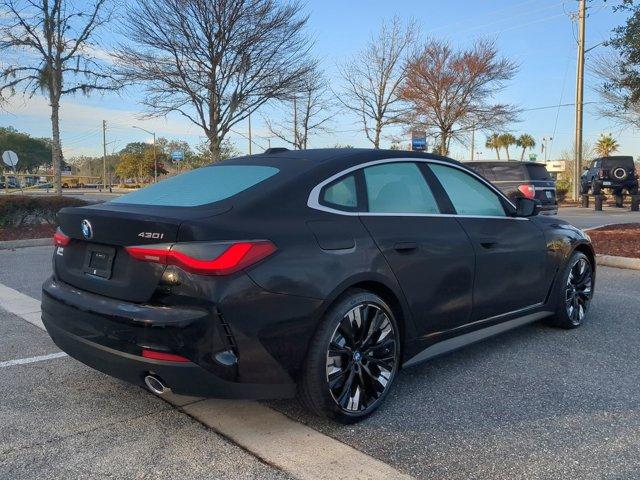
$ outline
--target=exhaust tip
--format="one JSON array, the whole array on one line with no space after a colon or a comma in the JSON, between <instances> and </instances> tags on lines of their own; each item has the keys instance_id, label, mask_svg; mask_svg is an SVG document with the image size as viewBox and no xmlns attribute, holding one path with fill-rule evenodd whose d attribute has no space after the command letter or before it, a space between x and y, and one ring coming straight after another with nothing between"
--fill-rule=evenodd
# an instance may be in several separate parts
<instances>
[{"instance_id":1,"label":"exhaust tip","mask_svg":"<svg viewBox=\"0 0 640 480\"><path fill-rule=\"evenodd\" d=\"M163 383L161 379L154 375L145 375L144 380L145 384L149 390L153 393L157 395L161 395L170 391L170 389Z\"/></svg>"}]
</instances>

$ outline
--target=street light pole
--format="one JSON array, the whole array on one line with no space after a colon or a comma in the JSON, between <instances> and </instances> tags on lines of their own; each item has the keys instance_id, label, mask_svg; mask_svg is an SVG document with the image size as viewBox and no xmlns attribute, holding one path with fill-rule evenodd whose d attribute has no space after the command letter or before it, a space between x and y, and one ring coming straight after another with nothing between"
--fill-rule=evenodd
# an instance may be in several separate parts
<instances>
[{"instance_id":1,"label":"street light pole","mask_svg":"<svg viewBox=\"0 0 640 480\"><path fill-rule=\"evenodd\" d=\"M134 125L134 126L131 127L138 129L147 133L153 136L153 147L154 167L154 183L157 183L158 173L157 165L156 144L156 133Z\"/></svg>"},{"instance_id":2,"label":"street light pole","mask_svg":"<svg viewBox=\"0 0 640 480\"><path fill-rule=\"evenodd\" d=\"M584 83L585 36L586 0L579 0L578 21L578 50L577 67L576 92L575 133L575 159L573 173L573 199L578 201L580 193L580 187L579 183L581 170L583 153L582 149L583 137L583 105Z\"/></svg>"}]
</instances>

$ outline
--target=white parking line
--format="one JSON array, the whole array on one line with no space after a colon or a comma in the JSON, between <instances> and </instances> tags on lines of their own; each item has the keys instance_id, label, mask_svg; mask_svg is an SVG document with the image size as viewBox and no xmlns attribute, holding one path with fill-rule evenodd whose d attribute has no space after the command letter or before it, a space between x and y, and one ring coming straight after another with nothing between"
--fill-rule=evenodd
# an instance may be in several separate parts
<instances>
[{"instance_id":1,"label":"white parking line","mask_svg":"<svg viewBox=\"0 0 640 480\"><path fill-rule=\"evenodd\" d=\"M59 358L65 357L68 355L63 352L59 352L46 355L20 359L16 359L7 361L0 362L0 368L9 367L17 365L22 365L27 364L49 360Z\"/></svg>"},{"instance_id":2,"label":"white parking line","mask_svg":"<svg viewBox=\"0 0 640 480\"><path fill-rule=\"evenodd\" d=\"M280 413L257 402L239 401L207 400L168 395L165 399L184 412L244 448L253 455L301 480L383 480L392 479L407 480L413 478L398 471L391 466L333 438L292 420ZM0 307L36 326L45 330L40 318L40 302L0 283ZM48 355L0 362L0 368L48 360L67 356L63 351Z\"/></svg>"}]
</instances>

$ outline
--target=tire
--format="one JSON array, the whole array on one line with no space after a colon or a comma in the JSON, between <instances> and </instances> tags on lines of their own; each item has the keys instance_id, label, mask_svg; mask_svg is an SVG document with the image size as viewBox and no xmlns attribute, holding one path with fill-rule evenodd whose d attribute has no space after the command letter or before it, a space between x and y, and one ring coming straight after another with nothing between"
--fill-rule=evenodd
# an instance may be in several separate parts
<instances>
[{"instance_id":1,"label":"tire","mask_svg":"<svg viewBox=\"0 0 640 480\"><path fill-rule=\"evenodd\" d=\"M384 400L392 386L400 364L400 331L392 310L379 296L365 290L353 289L346 292L326 313L311 342L299 388L299 399L313 413L347 424L362 420L375 411Z\"/></svg>"},{"instance_id":2,"label":"tire","mask_svg":"<svg viewBox=\"0 0 640 480\"><path fill-rule=\"evenodd\" d=\"M597 195L601 194L602 186L603 185L595 180L592 183L592 193L593 195Z\"/></svg>"},{"instance_id":3,"label":"tire","mask_svg":"<svg viewBox=\"0 0 640 480\"><path fill-rule=\"evenodd\" d=\"M637 185L633 187L631 187L627 189L629 194L632 195L638 195L638 187Z\"/></svg>"},{"instance_id":4,"label":"tire","mask_svg":"<svg viewBox=\"0 0 640 480\"><path fill-rule=\"evenodd\" d=\"M580 252L574 252L565 265L554 288L553 297L556 303L555 315L545 320L546 324L561 328L570 329L579 327L583 322L588 312L593 293L593 266L587 256Z\"/></svg>"}]
</instances>

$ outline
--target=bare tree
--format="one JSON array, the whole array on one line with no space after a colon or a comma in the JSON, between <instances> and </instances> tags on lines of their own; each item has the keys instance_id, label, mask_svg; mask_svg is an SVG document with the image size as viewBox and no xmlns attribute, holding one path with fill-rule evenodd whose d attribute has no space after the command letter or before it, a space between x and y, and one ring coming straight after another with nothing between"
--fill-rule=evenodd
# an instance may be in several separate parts
<instances>
[{"instance_id":1,"label":"bare tree","mask_svg":"<svg viewBox=\"0 0 640 480\"><path fill-rule=\"evenodd\" d=\"M492 97L504 87L505 82L513 78L517 70L517 65L505 58L499 58L495 43L487 41L479 41L467 50L455 51L447 42L430 40L408 60L406 68L406 78L401 89L401 97L412 106L414 122L437 129L440 154L447 155L451 140L463 140L472 129L488 130L496 129L516 119L517 109L511 105L491 102Z\"/></svg>"},{"instance_id":2,"label":"bare tree","mask_svg":"<svg viewBox=\"0 0 640 480\"><path fill-rule=\"evenodd\" d=\"M603 117L612 119L622 127L640 128L640 102L630 89L620 85L619 80L622 74L620 63L618 56L613 54L602 54L591 65L590 70L596 77L599 81L595 89L603 102L598 108L598 113Z\"/></svg>"},{"instance_id":3,"label":"bare tree","mask_svg":"<svg viewBox=\"0 0 640 480\"><path fill-rule=\"evenodd\" d=\"M273 120L267 116L263 117L268 129L271 134L289 144L295 149L306 149L310 138L314 133L327 132L329 123L333 116L333 103L330 94L329 84L320 70L316 67L305 78L302 90L296 93L290 98L283 102L283 120Z\"/></svg>"},{"instance_id":4,"label":"bare tree","mask_svg":"<svg viewBox=\"0 0 640 480\"><path fill-rule=\"evenodd\" d=\"M307 59L310 43L303 31L307 21L298 3L281 4L273 0L139 0L128 7L122 32L130 39L130 44L122 45L116 54L122 78L127 82L144 85L148 96L142 101L148 108L148 116L164 116L172 112L178 112L203 129L209 141L212 160L219 160L222 142L233 126L246 118L269 100L285 98L301 88L301 80L309 71L310 65Z\"/></svg>"},{"instance_id":5,"label":"bare tree","mask_svg":"<svg viewBox=\"0 0 640 480\"><path fill-rule=\"evenodd\" d=\"M59 110L62 96L77 93L88 94L92 91L116 88L112 78L101 62L93 55L97 30L110 20L111 13L106 7L107 0L96 0L89 4L82 4L77 8L69 0L0 0L0 52L19 55L13 63L4 64L0 70L0 103L19 92L30 97L40 91L46 96L51 106L52 140L52 163L54 174L54 185L57 193L61 195L61 168L62 152L59 123Z\"/></svg>"},{"instance_id":6,"label":"bare tree","mask_svg":"<svg viewBox=\"0 0 640 480\"><path fill-rule=\"evenodd\" d=\"M374 148L379 148L382 130L389 125L400 123L406 113L406 108L398 95L400 85L404 77L404 65L405 57L416 39L418 29L413 22L405 26L398 17L394 17L390 23L383 23L377 35L372 37L364 49L346 63L339 67L341 76L346 85L344 92L338 96L341 103L360 118L366 136L373 144Z\"/></svg>"}]
</instances>

